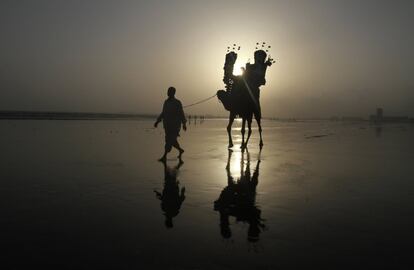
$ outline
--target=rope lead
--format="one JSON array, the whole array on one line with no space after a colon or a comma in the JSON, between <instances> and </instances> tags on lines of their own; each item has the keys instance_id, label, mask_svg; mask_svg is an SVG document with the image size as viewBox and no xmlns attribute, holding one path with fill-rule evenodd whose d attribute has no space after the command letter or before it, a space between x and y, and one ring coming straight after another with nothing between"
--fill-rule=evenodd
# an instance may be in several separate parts
<instances>
[{"instance_id":1,"label":"rope lead","mask_svg":"<svg viewBox=\"0 0 414 270\"><path fill-rule=\"evenodd\" d=\"M217 94L215 94L212 96L197 102L187 105L183 106L183 108L185 108L200 104L209 100L215 97Z\"/></svg>"}]
</instances>

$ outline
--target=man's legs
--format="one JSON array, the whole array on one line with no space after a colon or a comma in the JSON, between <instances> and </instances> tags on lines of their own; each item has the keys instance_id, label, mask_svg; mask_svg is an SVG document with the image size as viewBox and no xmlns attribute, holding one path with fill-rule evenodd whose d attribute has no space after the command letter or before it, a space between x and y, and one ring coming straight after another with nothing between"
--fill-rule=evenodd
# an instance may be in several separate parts
<instances>
[{"instance_id":1,"label":"man's legs","mask_svg":"<svg viewBox=\"0 0 414 270\"><path fill-rule=\"evenodd\" d=\"M171 141L171 137L170 135L166 133L165 136L165 145L164 150L165 148L163 156L158 160L160 161L165 161L168 153L171 151L173 143Z\"/></svg>"},{"instance_id":2,"label":"man's legs","mask_svg":"<svg viewBox=\"0 0 414 270\"><path fill-rule=\"evenodd\" d=\"M165 140L165 150L164 155L158 160L163 161L165 161L168 153L171 151L172 147L174 147L179 151L179 155L178 157L180 158L184 151L185 150L181 148L177 140L178 134L179 133L168 131L166 129Z\"/></svg>"},{"instance_id":3,"label":"man's legs","mask_svg":"<svg viewBox=\"0 0 414 270\"><path fill-rule=\"evenodd\" d=\"M178 142L177 137L175 137L175 139L172 145L173 146L179 151L179 157L181 157L182 153L183 155L184 149L181 148Z\"/></svg>"}]
</instances>

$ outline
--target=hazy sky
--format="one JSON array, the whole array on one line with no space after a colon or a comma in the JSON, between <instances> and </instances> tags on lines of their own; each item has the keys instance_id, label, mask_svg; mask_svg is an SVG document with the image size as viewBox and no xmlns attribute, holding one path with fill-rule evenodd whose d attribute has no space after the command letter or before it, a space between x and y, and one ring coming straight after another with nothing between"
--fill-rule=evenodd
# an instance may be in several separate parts
<instances>
[{"instance_id":1,"label":"hazy sky","mask_svg":"<svg viewBox=\"0 0 414 270\"><path fill-rule=\"evenodd\" d=\"M265 116L291 117L345 115L367 116L379 106L383 107L386 114L406 114L414 116L414 1L204 1L133 1L75 0L67 1L1 0L0 5L0 110L35 110L157 113L160 109L169 85L177 88L177 97L187 104L212 95L224 86L222 82L224 58L227 45L236 43L242 46L238 61L240 65L253 58L255 43L265 41L272 46L271 54L278 62L267 71L267 85L262 87L261 96L262 109ZM205 104L188 109L187 113L227 114L216 99Z\"/></svg>"}]
</instances>

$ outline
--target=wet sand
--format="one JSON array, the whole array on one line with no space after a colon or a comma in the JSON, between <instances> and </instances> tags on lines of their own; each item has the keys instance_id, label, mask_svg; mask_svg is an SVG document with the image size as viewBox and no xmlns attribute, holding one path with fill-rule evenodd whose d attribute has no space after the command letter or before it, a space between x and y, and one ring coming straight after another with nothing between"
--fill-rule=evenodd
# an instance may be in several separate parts
<instances>
[{"instance_id":1,"label":"wet sand","mask_svg":"<svg viewBox=\"0 0 414 270\"><path fill-rule=\"evenodd\" d=\"M113 268L118 269L294 269L309 267L328 267L334 269L377 268L410 269L414 219L414 125L386 125L381 128L365 123L307 122L288 123L264 121L264 149L259 152L257 128L253 132L248 153L240 151L240 123L235 123L234 130L235 145L231 154L229 173L225 170L229 157L225 120L210 120L190 125L187 132L181 132L180 142L186 151L183 156L184 162L174 176L173 168L178 165L175 149L168 158L167 183L165 187L166 169L157 159L163 154L163 128L153 129L151 121L59 121L1 120L0 124L1 138L1 236L3 265L10 264L15 267L40 265L61 269ZM234 196L215 207L214 201L230 190L242 195ZM257 168L257 185L244 185L247 178L251 182ZM176 200L184 186L184 199L180 205ZM164 205L153 190L162 194L166 189ZM230 175L236 185L223 191L228 185ZM174 217L166 224L166 209ZM250 176L245 170L250 164Z\"/></svg>"}]
</instances>

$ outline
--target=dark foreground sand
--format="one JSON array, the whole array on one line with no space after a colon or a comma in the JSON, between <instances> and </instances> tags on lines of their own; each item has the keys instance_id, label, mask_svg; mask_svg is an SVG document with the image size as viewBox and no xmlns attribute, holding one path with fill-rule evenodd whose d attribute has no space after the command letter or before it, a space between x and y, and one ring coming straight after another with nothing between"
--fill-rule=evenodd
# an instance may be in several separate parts
<instances>
[{"instance_id":1,"label":"dark foreground sand","mask_svg":"<svg viewBox=\"0 0 414 270\"><path fill-rule=\"evenodd\" d=\"M185 198L178 213L172 219L172 228L167 228L161 202L153 191L163 192L165 173L163 165L156 160L162 154L163 144L162 128L154 130L150 121L51 121L1 120L0 124L1 140L0 200L1 204L0 239L3 248L0 265L3 270L39 265L55 269L300 269L306 268L355 269L409 269L414 265L412 259L414 199L414 126L400 124L377 127L364 123L285 123L264 121L264 149L259 153L256 129L248 153L243 153L238 149L240 138L236 123L234 133L237 142L230 158L230 175L237 181L249 163L252 178L257 167L259 170L255 196L250 196L251 201L235 200L239 205L221 213L230 214L228 227L213 206L229 181L225 168L229 157L225 128L226 122L222 120L211 120L189 126L189 130L179 138L186 151L177 176L178 184L170 190L185 188ZM178 164L174 151L167 163L171 168Z\"/></svg>"}]
</instances>

